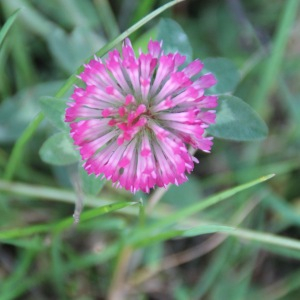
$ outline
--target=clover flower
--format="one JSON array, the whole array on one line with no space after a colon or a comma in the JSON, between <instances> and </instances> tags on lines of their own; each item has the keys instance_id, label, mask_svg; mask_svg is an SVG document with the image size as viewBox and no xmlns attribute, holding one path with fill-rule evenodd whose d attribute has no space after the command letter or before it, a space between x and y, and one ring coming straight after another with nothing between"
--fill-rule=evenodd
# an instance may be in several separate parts
<instances>
[{"instance_id":1,"label":"clover flower","mask_svg":"<svg viewBox=\"0 0 300 300\"><path fill-rule=\"evenodd\" d=\"M205 130L210 124L215 122L215 111L210 109L217 107L217 96L205 95L205 90L216 83L215 77L210 73L198 76L203 67L202 61L195 60L184 67L185 57L177 53L171 53L165 54L162 49L162 42L149 40L148 53L141 53L136 57L129 38L123 43L122 54L116 49L108 53L108 57L103 60L97 57L86 64L83 72L78 76L85 84L84 88L76 87L71 97L72 101L66 111L65 121L70 122L71 136L78 147L84 163L84 167L88 174L101 175L114 183L116 187L122 187L134 193L139 190L149 193L150 189L156 186L165 187L169 184L181 184L187 180L186 173L190 173L198 160L188 152L187 145L209 153L212 145L212 137L205 137Z\"/></svg>"}]
</instances>

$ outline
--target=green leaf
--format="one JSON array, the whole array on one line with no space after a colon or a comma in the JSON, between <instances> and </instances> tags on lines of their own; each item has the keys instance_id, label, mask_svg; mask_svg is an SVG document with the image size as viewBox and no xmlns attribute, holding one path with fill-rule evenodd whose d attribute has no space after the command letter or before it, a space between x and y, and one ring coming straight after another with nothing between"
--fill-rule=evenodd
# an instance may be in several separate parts
<instances>
[{"instance_id":1,"label":"green leaf","mask_svg":"<svg viewBox=\"0 0 300 300\"><path fill-rule=\"evenodd\" d=\"M1 47L9 31L16 19L17 15L18 14L20 10L18 9L10 16L3 26L0 31L0 47Z\"/></svg>"},{"instance_id":2,"label":"green leaf","mask_svg":"<svg viewBox=\"0 0 300 300\"><path fill-rule=\"evenodd\" d=\"M79 166L79 176L81 180L83 191L85 194L90 195L97 195L103 187L106 182L106 180L98 178L93 174L87 174L87 173L82 166Z\"/></svg>"},{"instance_id":3,"label":"green leaf","mask_svg":"<svg viewBox=\"0 0 300 300\"><path fill-rule=\"evenodd\" d=\"M217 80L217 84L208 90L210 94L222 94L234 91L240 79L240 75L237 69L230 59L223 58L208 58L203 60L204 66L204 72L210 72L214 74Z\"/></svg>"},{"instance_id":4,"label":"green leaf","mask_svg":"<svg viewBox=\"0 0 300 300\"><path fill-rule=\"evenodd\" d=\"M15 141L20 135L23 131L26 126L32 121L33 117L36 116L40 109L36 99L38 99L46 94L53 94L62 83L61 81L53 81L55 82L48 81L50 82L35 85L29 88L24 89L20 91L13 96L5 99L0 106L0 142L5 143L10 143Z\"/></svg>"},{"instance_id":5,"label":"green leaf","mask_svg":"<svg viewBox=\"0 0 300 300\"><path fill-rule=\"evenodd\" d=\"M60 132L48 138L42 146L39 152L41 158L44 162L55 165L67 165L78 162L80 158L79 153L75 149L71 139L67 133Z\"/></svg>"},{"instance_id":6,"label":"green leaf","mask_svg":"<svg viewBox=\"0 0 300 300\"><path fill-rule=\"evenodd\" d=\"M219 138L234 140L239 141L248 141L259 140L263 139L267 136L268 132L268 128L264 122L256 112L247 104L242 100L236 97L227 95L221 95L219 98L219 104L217 108L217 114L216 123L210 126L207 131L209 134Z\"/></svg>"},{"instance_id":7,"label":"green leaf","mask_svg":"<svg viewBox=\"0 0 300 300\"><path fill-rule=\"evenodd\" d=\"M99 35L94 34L93 32L86 28L82 27L76 27L71 34L67 34L63 29L57 28L48 36L48 40L49 48L52 54L55 58L61 67L67 72L72 73L76 70L77 66L82 64L85 58L92 55L98 49L104 45L104 40L101 39Z\"/></svg>"},{"instance_id":8,"label":"green leaf","mask_svg":"<svg viewBox=\"0 0 300 300\"><path fill-rule=\"evenodd\" d=\"M186 55L186 61L188 62L192 61L192 48L190 44L189 40L186 34L178 23L170 19L161 19L158 25L158 32L157 39L163 41L163 48L166 53L173 52L178 52L182 55Z\"/></svg>"},{"instance_id":9,"label":"green leaf","mask_svg":"<svg viewBox=\"0 0 300 300\"><path fill-rule=\"evenodd\" d=\"M64 120L66 105L66 100L64 99L59 99L54 97L50 97L46 96L48 97L42 97L40 100L40 106L42 111L52 124L53 126L57 127L57 129L65 131L69 129L67 124Z\"/></svg>"}]
</instances>

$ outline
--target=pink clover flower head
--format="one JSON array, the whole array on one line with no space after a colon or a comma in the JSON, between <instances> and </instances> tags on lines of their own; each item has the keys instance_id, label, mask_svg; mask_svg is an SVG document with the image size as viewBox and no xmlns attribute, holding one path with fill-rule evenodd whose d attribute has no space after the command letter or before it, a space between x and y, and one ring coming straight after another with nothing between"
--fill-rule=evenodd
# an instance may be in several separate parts
<instances>
[{"instance_id":1,"label":"pink clover flower head","mask_svg":"<svg viewBox=\"0 0 300 300\"><path fill-rule=\"evenodd\" d=\"M137 57L128 38L123 45L121 54L116 50L109 52L107 57L104 61L97 57L84 66L84 71L78 76L85 84L85 88L75 87L66 111L65 121L70 123L72 137L84 161L84 167L88 174L100 175L113 182L116 187L121 187L134 193L139 190L149 193L150 189L156 186L165 187L169 184L181 184L187 180L186 173L193 171L194 163L199 161L187 151L187 144L208 153L212 146L212 137L205 137L205 129L215 121L215 111L210 109L217 107L217 96L205 95L205 90L216 83L215 77L210 73L200 76L203 65L201 61L195 60L184 67L185 57L177 53L171 53L165 54L162 49L162 42L149 40L148 53L140 53Z\"/></svg>"}]
</instances>

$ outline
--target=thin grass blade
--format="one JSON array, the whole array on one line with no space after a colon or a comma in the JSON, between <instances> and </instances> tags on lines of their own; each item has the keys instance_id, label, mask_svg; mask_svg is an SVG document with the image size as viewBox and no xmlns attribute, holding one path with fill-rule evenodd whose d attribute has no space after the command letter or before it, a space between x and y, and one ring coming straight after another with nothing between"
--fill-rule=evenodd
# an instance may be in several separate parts
<instances>
[{"instance_id":1,"label":"thin grass blade","mask_svg":"<svg viewBox=\"0 0 300 300\"><path fill-rule=\"evenodd\" d=\"M0 31L0 49L10 29L14 23L20 10L21 9L18 9L10 16L3 26Z\"/></svg>"}]
</instances>

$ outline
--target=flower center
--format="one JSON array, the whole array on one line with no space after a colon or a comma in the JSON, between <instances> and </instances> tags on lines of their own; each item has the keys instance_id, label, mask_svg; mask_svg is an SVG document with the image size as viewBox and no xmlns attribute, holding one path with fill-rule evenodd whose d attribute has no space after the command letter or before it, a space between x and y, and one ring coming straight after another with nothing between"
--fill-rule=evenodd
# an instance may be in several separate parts
<instances>
[{"instance_id":1,"label":"flower center","mask_svg":"<svg viewBox=\"0 0 300 300\"><path fill-rule=\"evenodd\" d=\"M125 140L130 141L140 130L147 122L147 116L149 113L145 104L137 104L136 101L132 95L127 95L125 99L125 103L121 106L112 108L112 107L104 109L102 112L102 117L110 119L108 123L109 126L116 127L120 129L121 133L117 139L117 143L120 145L124 143Z\"/></svg>"}]
</instances>

